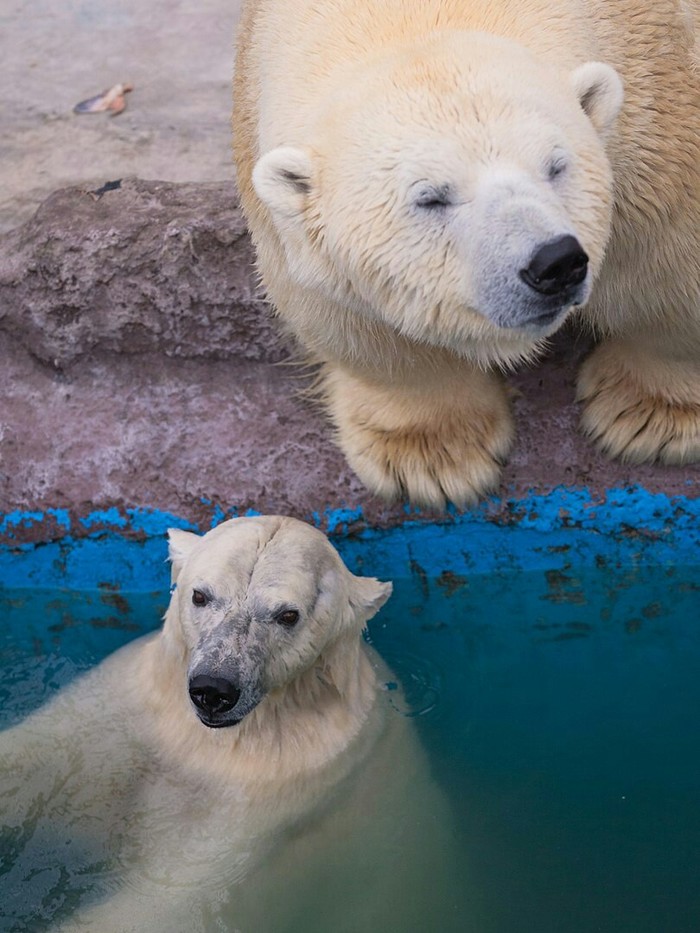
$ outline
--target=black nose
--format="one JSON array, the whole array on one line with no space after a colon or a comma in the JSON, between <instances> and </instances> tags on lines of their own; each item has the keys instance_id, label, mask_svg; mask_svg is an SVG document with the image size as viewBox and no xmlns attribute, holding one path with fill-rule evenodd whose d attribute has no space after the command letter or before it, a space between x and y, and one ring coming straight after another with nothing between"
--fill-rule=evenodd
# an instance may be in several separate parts
<instances>
[{"instance_id":1,"label":"black nose","mask_svg":"<svg viewBox=\"0 0 700 933\"><path fill-rule=\"evenodd\" d=\"M235 706L239 699L241 692L236 686L226 679L204 675L198 675L189 680L189 694L194 705L208 716L227 712Z\"/></svg>"},{"instance_id":2,"label":"black nose","mask_svg":"<svg viewBox=\"0 0 700 933\"><path fill-rule=\"evenodd\" d=\"M536 251L526 269L520 270L520 276L526 284L539 293L550 296L561 294L569 288L580 284L586 277L588 257L575 237L568 235L547 242Z\"/></svg>"}]
</instances>

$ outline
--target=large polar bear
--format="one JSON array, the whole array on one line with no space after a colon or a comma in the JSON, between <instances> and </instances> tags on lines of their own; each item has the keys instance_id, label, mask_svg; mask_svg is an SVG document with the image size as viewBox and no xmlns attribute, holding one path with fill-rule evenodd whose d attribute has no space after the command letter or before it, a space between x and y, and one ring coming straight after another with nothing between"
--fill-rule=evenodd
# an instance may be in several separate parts
<instances>
[{"instance_id":1,"label":"large polar bear","mask_svg":"<svg viewBox=\"0 0 700 933\"><path fill-rule=\"evenodd\" d=\"M423 931L436 919L441 929L471 929L467 916L456 909L453 870L451 817L408 721L388 705L389 692L377 691L377 675L387 676L362 640L363 625L389 597L391 585L351 575L322 533L289 517L231 519L202 537L178 530L169 533L174 591L162 630L121 649L24 722L0 734L0 926L4 930L81 930L93 933L229 931L242 933L390 929ZM103 895L96 904L85 903L89 887Z\"/></svg>"},{"instance_id":2,"label":"large polar bear","mask_svg":"<svg viewBox=\"0 0 700 933\"><path fill-rule=\"evenodd\" d=\"M244 4L236 69L234 131L240 194L258 252L260 273L273 305L321 368L323 393L349 463L372 490L389 497L405 493L417 503L470 502L494 485L513 441L513 423L501 368L536 353L576 307L603 340L584 365L578 383L584 428L606 452L629 460L680 463L700 458L700 73L695 39L700 9L698 0L248 0Z\"/></svg>"}]
</instances>

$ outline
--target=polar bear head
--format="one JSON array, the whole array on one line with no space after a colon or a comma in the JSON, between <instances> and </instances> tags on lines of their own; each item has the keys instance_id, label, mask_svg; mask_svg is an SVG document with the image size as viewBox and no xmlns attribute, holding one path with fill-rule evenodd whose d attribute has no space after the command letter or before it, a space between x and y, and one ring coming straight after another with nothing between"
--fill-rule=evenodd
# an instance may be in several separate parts
<instances>
[{"instance_id":1,"label":"polar bear head","mask_svg":"<svg viewBox=\"0 0 700 933\"><path fill-rule=\"evenodd\" d=\"M172 528L168 536L174 589L163 632L169 646L180 653L187 673L187 687L194 712L205 725L212 728L236 725L268 695L289 689L301 675L318 664L322 670L325 657L340 639L347 638L359 646L362 628L391 595L391 584L351 575L324 535L309 525L291 518L264 516L228 520L203 536Z\"/></svg>"},{"instance_id":2,"label":"polar bear head","mask_svg":"<svg viewBox=\"0 0 700 933\"><path fill-rule=\"evenodd\" d=\"M510 340L532 342L558 329L571 308L586 302L603 257L611 221L612 181L604 144L622 103L622 84L615 70L604 63L588 62L567 73L542 62L518 43L483 33L443 33L343 74L331 97L305 123L308 135L264 152L254 168L253 183L280 236L292 278L375 320L380 319L407 337L468 353L475 341L502 347Z\"/></svg>"}]
</instances>

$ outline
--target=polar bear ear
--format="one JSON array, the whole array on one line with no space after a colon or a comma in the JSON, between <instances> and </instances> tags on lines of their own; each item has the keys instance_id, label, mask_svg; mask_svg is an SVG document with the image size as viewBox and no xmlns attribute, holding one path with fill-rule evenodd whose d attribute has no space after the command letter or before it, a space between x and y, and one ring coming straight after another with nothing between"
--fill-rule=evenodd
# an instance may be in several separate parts
<instances>
[{"instance_id":1,"label":"polar bear ear","mask_svg":"<svg viewBox=\"0 0 700 933\"><path fill-rule=\"evenodd\" d=\"M357 615L361 617L363 624L375 615L387 601L391 595L393 590L392 584L382 582L374 578L370 578L353 576L351 581L349 598L351 606Z\"/></svg>"},{"instance_id":2,"label":"polar bear ear","mask_svg":"<svg viewBox=\"0 0 700 933\"><path fill-rule=\"evenodd\" d=\"M176 582L185 560L197 543L201 540L200 536L190 532L175 528L170 528L167 533L168 537L169 558L171 562L171 583Z\"/></svg>"},{"instance_id":3,"label":"polar bear ear","mask_svg":"<svg viewBox=\"0 0 700 933\"><path fill-rule=\"evenodd\" d=\"M283 146L269 151L259 159L254 168L252 178L254 187L259 197L268 207L276 220L283 223L297 219L303 212L314 183L315 169L311 155L306 151L299 148Z\"/></svg>"},{"instance_id":4,"label":"polar bear ear","mask_svg":"<svg viewBox=\"0 0 700 933\"><path fill-rule=\"evenodd\" d=\"M604 136L608 133L622 106L624 94L622 81L617 72L610 66L601 62L588 62L575 69L570 75L572 84L581 106L599 133Z\"/></svg>"}]
</instances>

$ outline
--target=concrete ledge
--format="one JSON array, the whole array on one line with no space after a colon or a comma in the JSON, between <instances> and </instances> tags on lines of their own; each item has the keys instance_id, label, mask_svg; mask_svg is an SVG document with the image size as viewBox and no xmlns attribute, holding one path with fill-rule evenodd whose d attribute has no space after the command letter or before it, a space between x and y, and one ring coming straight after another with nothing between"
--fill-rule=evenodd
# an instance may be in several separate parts
<instances>
[{"instance_id":1,"label":"concrete ledge","mask_svg":"<svg viewBox=\"0 0 700 933\"><path fill-rule=\"evenodd\" d=\"M569 521L583 523L592 506L611 502L611 490L639 489L660 509L656 532L663 534L675 509L689 515L698 497L699 466L677 468L627 466L606 461L578 434L573 385L576 366L589 345L579 334L563 333L541 365L512 376L519 440L496 497L461 520L455 513L412 512L401 503L388 506L368 495L334 446L326 419L302 393L308 384L303 370L289 362L288 349L255 286L251 247L230 185L178 185L130 180L98 197L76 188L55 193L26 225L0 238L0 382L4 401L0 425L0 545L10 549L52 541L74 542L112 534L143 541L169 523L204 529L223 517L248 511L279 512L313 520L330 531L354 533L412 523L483 521L505 528L538 511L533 502L554 502L562 489L577 504ZM150 533L132 518L135 514L160 516ZM615 533L634 527L633 512L626 511ZM639 526L652 520L655 507L639 511ZM548 507L547 521L553 530L560 518Z\"/></svg>"}]
</instances>

